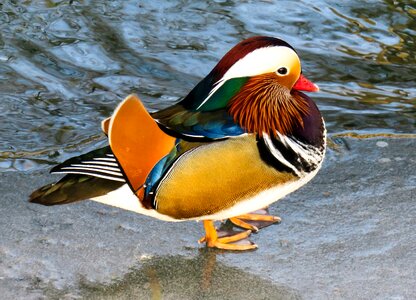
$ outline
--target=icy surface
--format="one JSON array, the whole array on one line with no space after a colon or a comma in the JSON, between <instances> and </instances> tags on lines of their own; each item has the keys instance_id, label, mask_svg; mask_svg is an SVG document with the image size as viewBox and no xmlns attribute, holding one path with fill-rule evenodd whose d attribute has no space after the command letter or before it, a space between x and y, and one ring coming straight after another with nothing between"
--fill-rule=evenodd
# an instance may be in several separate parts
<instances>
[{"instance_id":1,"label":"icy surface","mask_svg":"<svg viewBox=\"0 0 416 300\"><path fill-rule=\"evenodd\" d=\"M30 173L20 172L1 173L0 238L0 293L2 299L86 298L149 299L280 299L414 299L416 292L416 153L416 139L397 139L391 138L365 139L337 138L338 147L329 151L324 167L314 180L304 188L273 205L271 212L282 217L282 223L262 230L250 238L260 246L256 252L232 253L208 250L196 243L203 233L201 224L193 222L167 223L88 201L76 204L54 207L45 207L28 203L27 197L31 190L56 178L47 174L47 170Z\"/></svg>"}]
</instances>

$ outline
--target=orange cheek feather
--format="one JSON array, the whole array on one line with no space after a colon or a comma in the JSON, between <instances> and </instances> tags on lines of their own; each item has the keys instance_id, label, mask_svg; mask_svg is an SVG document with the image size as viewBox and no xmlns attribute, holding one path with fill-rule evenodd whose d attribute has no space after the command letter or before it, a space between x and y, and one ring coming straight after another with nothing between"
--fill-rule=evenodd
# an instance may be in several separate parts
<instances>
[{"instance_id":1,"label":"orange cheek feather","mask_svg":"<svg viewBox=\"0 0 416 300\"><path fill-rule=\"evenodd\" d=\"M289 90L278 83L279 78L273 72L253 77L246 83L238 94L231 99L228 108L229 113L233 116L234 120L247 131L261 135L264 133L275 135L277 131L284 135L290 134L294 127L299 126L303 127L303 116L308 113L308 106L304 100L295 94L290 94Z\"/></svg>"}]
</instances>

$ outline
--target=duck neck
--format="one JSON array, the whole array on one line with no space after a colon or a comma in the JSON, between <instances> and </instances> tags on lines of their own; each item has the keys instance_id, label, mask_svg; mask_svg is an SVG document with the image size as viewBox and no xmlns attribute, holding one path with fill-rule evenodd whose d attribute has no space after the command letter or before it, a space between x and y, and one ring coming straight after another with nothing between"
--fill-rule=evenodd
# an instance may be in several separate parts
<instances>
[{"instance_id":1,"label":"duck neck","mask_svg":"<svg viewBox=\"0 0 416 300\"><path fill-rule=\"evenodd\" d=\"M265 132L274 137L278 133L285 135L290 135L295 129L304 127L303 120L309 113L309 103L301 96L297 93L291 93L289 89L278 83L276 79L276 74L272 73L251 77L238 93L229 101L228 108L229 113L240 126L250 133L255 133L261 135Z\"/></svg>"}]
</instances>

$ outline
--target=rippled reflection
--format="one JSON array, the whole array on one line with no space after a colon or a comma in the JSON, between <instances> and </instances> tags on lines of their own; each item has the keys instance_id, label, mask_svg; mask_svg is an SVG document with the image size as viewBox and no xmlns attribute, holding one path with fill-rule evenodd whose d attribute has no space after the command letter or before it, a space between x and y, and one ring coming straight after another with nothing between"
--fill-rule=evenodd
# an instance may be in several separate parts
<instances>
[{"instance_id":1,"label":"rippled reflection","mask_svg":"<svg viewBox=\"0 0 416 300\"><path fill-rule=\"evenodd\" d=\"M1 123L0 170L24 170L41 167L48 163L55 163L101 142L100 121L111 113L116 104L126 95L133 92L138 93L150 109L159 109L180 99L209 71L226 51L243 38L261 34L282 37L297 48L303 61L304 73L320 85L322 93L314 95L327 121L329 132L355 131L398 132L414 132L416 112L416 46L416 6L413 1L276 1L124 1L46 1L1 1L0 6L0 94L2 98L0 105Z\"/></svg>"},{"instance_id":2,"label":"rippled reflection","mask_svg":"<svg viewBox=\"0 0 416 300\"><path fill-rule=\"evenodd\" d=\"M247 299L252 298L259 299L294 300L301 299L299 292L285 285L271 282L235 268L227 267L216 261L216 253L201 251L197 257L191 259L178 256L164 257L153 257L148 261L144 261L141 268L133 269L120 280L107 285L90 283L85 280L80 282L81 297L85 297L89 299L207 299L223 299L228 296L232 299ZM56 298L62 298L64 293L47 287L44 291L46 295Z\"/></svg>"}]
</instances>

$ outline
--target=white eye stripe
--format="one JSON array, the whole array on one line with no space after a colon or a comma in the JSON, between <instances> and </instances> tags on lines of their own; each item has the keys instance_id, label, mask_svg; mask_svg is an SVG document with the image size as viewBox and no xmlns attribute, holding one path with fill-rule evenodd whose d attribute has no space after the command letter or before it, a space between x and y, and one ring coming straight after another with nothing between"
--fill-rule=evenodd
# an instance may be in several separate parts
<instances>
[{"instance_id":1,"label":"white eye stripe","mask_svg":"<svg viewBox=\"0 0 416 300\"><path fill-rule=\"evenodd\" d=\"M283 46L274 46L272 47L266 47L257 49L247 55L238 61L226 72L221 80L227 80L233 78L254 76L270 72L273 72L279 68L295 62L300 63L299 59L295 51L290 48Z\"/></svg>"}]
</instances>

